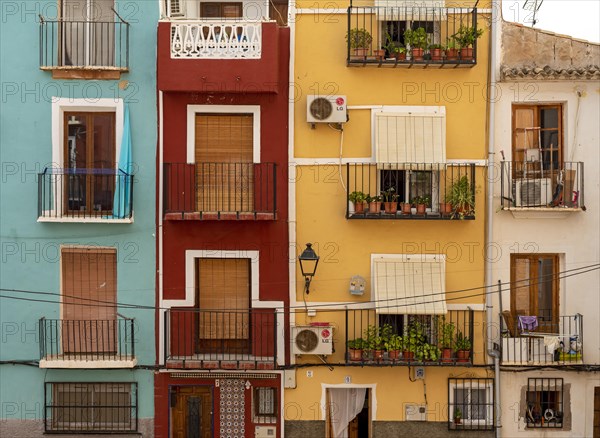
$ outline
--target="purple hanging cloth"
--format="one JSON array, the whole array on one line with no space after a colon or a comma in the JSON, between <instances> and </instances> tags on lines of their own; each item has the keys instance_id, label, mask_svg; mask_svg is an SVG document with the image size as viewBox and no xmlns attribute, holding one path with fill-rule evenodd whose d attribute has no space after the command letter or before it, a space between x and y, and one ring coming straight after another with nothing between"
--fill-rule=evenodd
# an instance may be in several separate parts
<instances>
[{"instance_id":1,"label":"purple hanging cloth","mask_svg":"<svg viewBox=\"0 0 600 438\"><path fill-rule=\"evenodd\" d=\"M531 331L535 330L538 326L538 320L537 316L518 316L518 326L521 331Z\"/></svg>"}]
</instances>

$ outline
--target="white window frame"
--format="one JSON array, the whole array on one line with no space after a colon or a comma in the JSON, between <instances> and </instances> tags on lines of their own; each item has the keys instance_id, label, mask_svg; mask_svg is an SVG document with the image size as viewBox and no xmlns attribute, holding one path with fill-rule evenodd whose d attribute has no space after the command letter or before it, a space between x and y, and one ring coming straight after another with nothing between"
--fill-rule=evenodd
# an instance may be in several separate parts
<instances>
[{"instance_id":1,"label":"white window frame","mask_svg":"<svg viewBox=\"0 0 600 438\"><path fill-rule=\"evenodd\" d=\"M449 423L454 423L454 414L453 410L455 407L455 390L458 389L468 390L473 389L479 390L484 389L486 390L485 399L486 397L486 419L474 419L466 418L464 411L461 421L464 424L492 427L494 423L494 396L492 383L489 382L484 384L479 385L475 388L469 385L456 383L450 383L448 410L448 419ZM471 414L470 410L472 406L470 402L467 406L469 407L469 415ZM471 399L471 395L469 392L469 400Z\"/></svg>"},{"instance_id":2,"label":"white window frame","mask_svg":"<svg viewBox=\"0 0 600 438\"><path fill-rule=\"evenodd\" d=\"M253 115L253 163L260 163L260 146L261 142L260 131L261 126L260 109L260 105L187 105L187 139L186 143L187 149L187 164L195 164L195 116L198 114L247 114Z\"/></svg>"},{"instance_id":3,"label":"white window frame","mask_svg":"<svg viewBox=\"0 0 600 438\"><path fill-rule=\"evenodd\" d=\"M431 201L431 207L426 207L426 212L439 212L439 188L440 172L436 170L425 169L421 170L409 169L395 169L377 168L377 178L378 194L387 189L383 184L381 178L381 172L384 171L393 172L391 171L399 172L404 171L405 173L404 179L405 189L405 193L398 198L398 202L410 202L414 196L410 193L410 178L412 173L419 172L430 172L432 176L431 179L431 191L429 194ZM417 209L413 208L413 213L415 213Z\"/></svg>"}]
</instances>

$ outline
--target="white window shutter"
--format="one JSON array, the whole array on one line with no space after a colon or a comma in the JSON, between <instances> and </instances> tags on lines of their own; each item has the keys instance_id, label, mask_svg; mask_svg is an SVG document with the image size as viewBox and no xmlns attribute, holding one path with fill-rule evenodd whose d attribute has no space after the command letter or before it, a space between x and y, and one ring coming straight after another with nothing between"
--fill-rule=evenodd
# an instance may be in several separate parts
<instances>
[{"instance_id":1,"label":"white window shutter","mask_svg":"<svg viewBox=\"0 0 600 438\"><path fill-rule=\"evenodd\" d=\"M186 0L166 0L168 1L169 11L169 17L181 17L185 16Z\"/></svg>"},{"instance_id":2,"label":"white window shutter","mask_svg":"<svg viewBox=\"0 0 600 438\"><path fill-rule=\"evenodd\" d=\"M382 21L402 21L406 20L413 21L437 21L445 19L446 11L440 8L445 8L445 0L375 0L375 6L379 8L377 15L378 19Z\"/></svg>"}]
</instances>

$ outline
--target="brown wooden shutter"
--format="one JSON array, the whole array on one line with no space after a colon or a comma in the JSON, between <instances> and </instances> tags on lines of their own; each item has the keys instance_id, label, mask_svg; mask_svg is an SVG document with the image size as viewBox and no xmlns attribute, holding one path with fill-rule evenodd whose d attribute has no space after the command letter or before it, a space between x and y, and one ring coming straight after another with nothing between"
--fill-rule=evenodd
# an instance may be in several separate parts
<instances>
[{"instance_id":1,"label":"brown wooden shutter","mask_svg":"<svg viewBox=\"0 0 600 438\"><path fill-rule=\"evenodd\" d=\"M61 254L62 260L62 341L64 352L76 353L93 352L116 352L115 332L116 318L116 249L78 248L63 249Z\"/></svg>"},{"instance_id":2,"label":"brown wooden shutter","mask_svg":"<svg viewBox=\"0 0 600 438\"><path fill-rule=\"evenodd\" d=\"M200 339L248 339L249 331L250 268L248 259L198 259L199 307L201 311L199 320L200 326Z\"/></svg>"},{"instance_id":3,"label":"brown wooden shutter","mask_svg":"<svg viewBox=\"0 0 600 438\"><path fill-rule=\"evenodd\" d=\"M254 211L253 132L253 116L249 114L198 114L196 117L195 160L197 167L197 201L198 211L209 212Z\"/></svg>"},{"instance_id":4,"label":"brown wooden shutter","mask_svg":"<svg viewBox=\"0 0 600 438\"><path fill-rule=\"evenodd\" d=\"M513 271L514 269L513 284L514 304L513 311L518 315L532 315L531 311L530 294L530 260L526 258L516 258L512 260L514 261Z\"/></svg>"}]
</instances>

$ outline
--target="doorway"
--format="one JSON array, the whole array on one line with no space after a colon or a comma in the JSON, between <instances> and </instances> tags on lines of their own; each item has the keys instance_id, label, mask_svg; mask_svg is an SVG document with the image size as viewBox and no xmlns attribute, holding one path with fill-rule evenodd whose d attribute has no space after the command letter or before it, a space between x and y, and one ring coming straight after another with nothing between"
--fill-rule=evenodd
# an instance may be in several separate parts
<instances>
[{"instance_id":1,"label":"doorway","mask_svg":"<svg viewBox=\"0 0 600 438\"><path fill-rule=\"evenodd\" d=\"M213 407L212 387L204 386L176 386L171 389L170 397L171 407L171 438L211 438L213 435L212 427Z\"/></svg>"},{"instance_id":2,"label":"doorway","mask_svg":"<svg viewBox=\"0 0 600 438\"><path fill-rule=\"evenodd\" d=\"M327 391L327 438L371 438L371 422L372 414L371 410L372 398L372 393L370 388L329 388Z\"/></svg>"}]
</instances>

